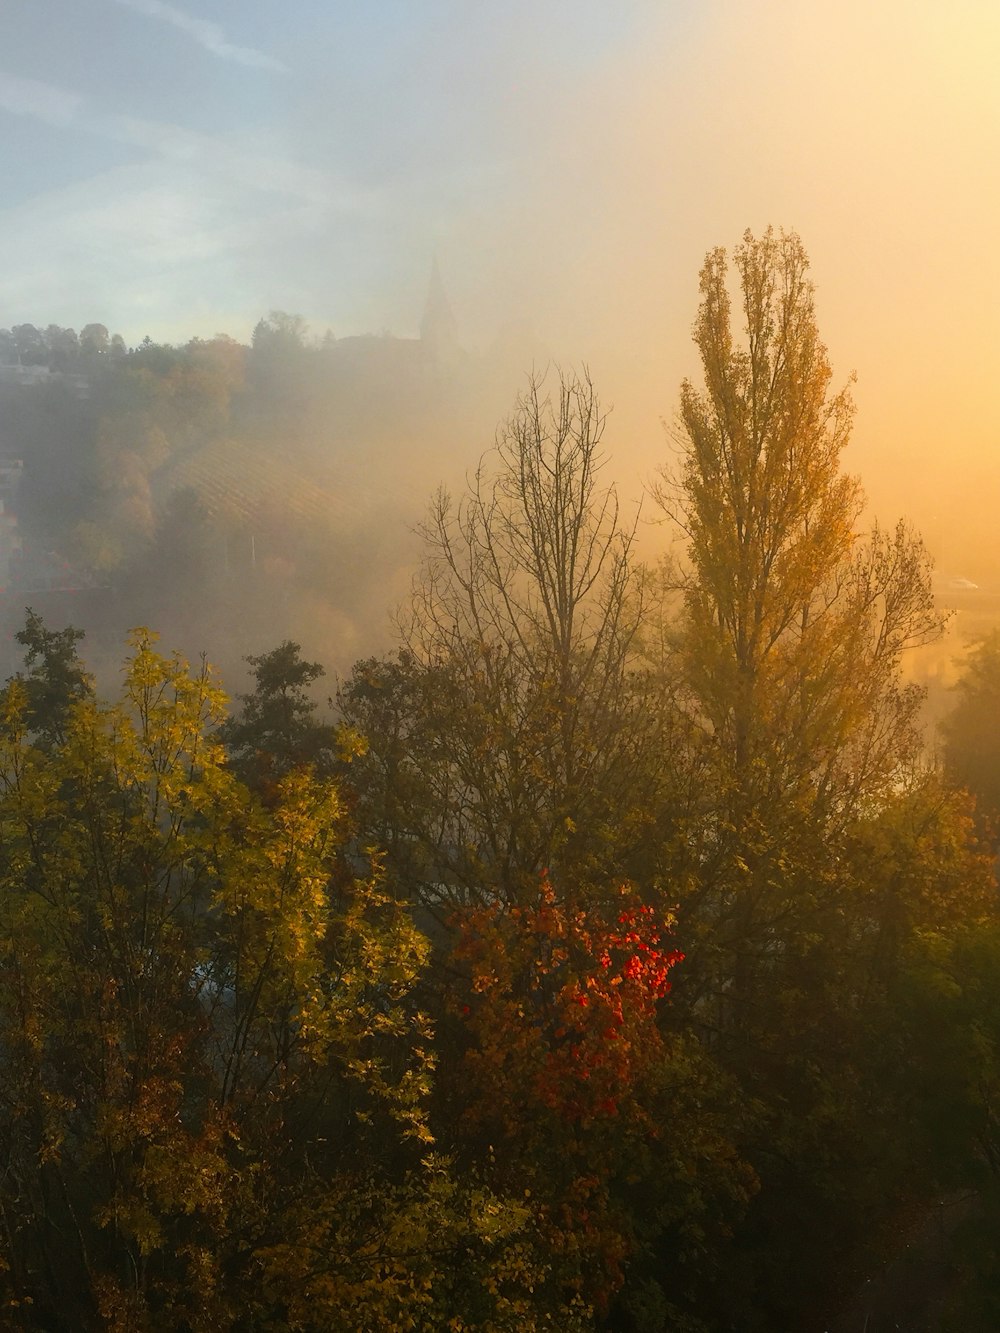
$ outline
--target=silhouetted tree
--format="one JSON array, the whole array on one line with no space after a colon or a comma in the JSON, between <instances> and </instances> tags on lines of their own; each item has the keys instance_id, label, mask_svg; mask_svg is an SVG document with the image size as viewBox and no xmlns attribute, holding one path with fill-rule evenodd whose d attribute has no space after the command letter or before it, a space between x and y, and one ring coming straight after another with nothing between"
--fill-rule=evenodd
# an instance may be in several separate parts
<instances>
[{"instance_id":1,"label":"silhouetted tree","mask_svg":"<svg viewBox=\"0 0 1000 1333\"><path fill-rule=\"evenodd\" d=\"M322 664L302 660L300 644L287 640L268 653L245 658L252 668L256 686L251 693L238 695L239 711L222 726L220 736L229 751L234 769L257 790L270 784L294 768L310 765L329 768L334 738L333 727L316 722L317 704L308 696L308 687L325 674Z\"/></svg>"},{"instance_id":2,"label":"silhouetted tree","mask_svg":"<svg viewBox=\"0 0 1000 1333\"><path fill-rule=\"evenodd\" d=\"M50 748L64 741L71 711L75 703L93 695L93 681L79 657L77 646L85 637L85 631L70 626L60 630L48 630L39 615L28 607L25 626L14 637L24 647L26 671L16 676L26 695L25 719L40 745Z\"/></svg>"},{"instance_id":3,"label":"silhouetted tree","mask_svg":"<svg viewBox=\"0 0 1000 1333\"><path fill-rule=\"evenodd\" d=\"M532 379L458 503L439 491L422 531L426 551L403 628L406 653L383 670L364 663L341 697L350 723L369 737L371 749L363 769L380 781L422 782L425 792L409 809L411 836L423 849L425 884L409 888L430 902L499 896L510 904L537 892L539 871L558 866L582 896L589 877L605 885L637 829L632 816L653 796L659 764L646 763L656 746L633 667L644 610L644 582L634 557L635 518L623 523L614 487L602 483L604 413L588 376L561 375L550 391L541 379ZM394 805L391 794L371 792L371 810ZM417 708L408 721L391 718L394 707ZM396 753L403 737L410 754Z\"/></svg>"}]
</instances>

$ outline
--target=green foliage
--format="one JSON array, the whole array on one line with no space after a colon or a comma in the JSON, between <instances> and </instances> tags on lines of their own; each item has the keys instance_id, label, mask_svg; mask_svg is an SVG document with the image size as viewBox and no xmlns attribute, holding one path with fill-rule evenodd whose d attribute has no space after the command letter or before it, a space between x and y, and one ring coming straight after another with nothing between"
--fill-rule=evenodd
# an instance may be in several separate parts
<instances>
[{"instance_id":1,"label":"green foliage","mask_svg":"<svg viewBox=\"0 0 1000 1333\"><path fill-rule=\"evenodd\" d=\"M6 1091L0 1110L0 1149L3 1159L0 1289L23 1327L207 1329L245 1325L307 1329L404 1327L414 1314L436 1327L474 1302L476 1328L533 1327L520 1313L535 1271L518 1254L525 1209L505 1203L429 1151L430 1030L413 997L428 946L405 910L373 879L355 880L340 871L342 813L336 789L300 769L279 780L267 810L232 776L215 735L226 701L206 669L192 677L181 660L157 655L150 635L136 634L121 702L108 708L87 697L71 711L63 740L44 750L30 744L25 690L15 679L3 695L4 725L0 732L0 819L4 832L0 918L0 1034ZM495 1292L486 1296L466 1277L496 1263Z\"/></svg>"},{"instance_id":2,"label":"green foliage","mask_svg":"<svg viewBox=\"0 0 1000 1333\"><path fill-rule=\"evenodd\" d=\"M315 721L317 705L308 695L308 688L326 672L319 663L303 661L299 643L287 640L268 653L246 658L256 682L254 692L238 696L241 711L226 722L219 732L236 769L257 791L299 766L313 765L329 771L335 739L333 727Z\"/></svg>"},{"instance_id":3,"label":"green foliage","mask_svg":"<svg viewBox=\"0 0 1000 1333\"><path fill-rule=\"evenodd\" d=\"M1000 1168L1000 929L994 868L959 782L992 818L998 641L973 653L945 732L948 782L924 763L902 653L939 632L924 547L905 525L860 536L861 490L840 469L853 411L820 342L806 255L796 235L768 233L735 249L736 297L722 250L706 257L695 332L705 383L681 388L680 455L659 496L687 543L687 565L658 586L635 561L634 532L602 478L604 414L587 375L532 380L458 501L440 491L424 529L424 557L395 656L359 662L338 695L343 731L321 723L311 693L324 671L291 639L249 660L255 684L231 717L208 669L195 674L137 634L118 705L99 704L77 655L79 630L50 631L29 612L26 671L3 691L0 759L0 1303L12 1328L543 1330L704 1333L830 1326L848 1294L942 1198L969 1200L962 1270L941 1327L992 1327L997 1254L989 1240ZM105 329L87 329L84 351L56 327L0 335L0 356L87 360L91 380L77 536L128 592L161 567L155 594L165 607L277 584L306 562L317 588L339 561L313 567L318 537L289 531L288 514L325 510L329 493L306 479L297 491L267 432L306 439L315 383L351 379L350 348L307 346L301 320L273 313L245 349L224 339L117 353ZM416 378L392 381L408 411Z\"/></svg>"},{"instance_id":4,"label":"green foliage","mask_svg":"<svg viewBox=\"0 0 1000 1333\"><path fill-rule=\"evenodd\" d=\"M39 614L27 607L26 624L14 637L24 647L26 672L18 676L25 696L27 721L39 744L50 747L65 740L66 729L73 705L92 696L93 683L77 652L77 645L85 638L84 631L70 626L58 631L46 629Z\"/></svg>"},{"instance_id":5,"label":"green foliage","mask_svg":"<svg viewBox=\"0 0 1000 1333\"><path fill-rule=\"evenodd\" d=\"M306 323L301 316L278 310L272 310L269 315L258 322L253 331L252 344L254 352L274 356L293 354L302 350L307 332Z\"/></svg>"}]
</instances>

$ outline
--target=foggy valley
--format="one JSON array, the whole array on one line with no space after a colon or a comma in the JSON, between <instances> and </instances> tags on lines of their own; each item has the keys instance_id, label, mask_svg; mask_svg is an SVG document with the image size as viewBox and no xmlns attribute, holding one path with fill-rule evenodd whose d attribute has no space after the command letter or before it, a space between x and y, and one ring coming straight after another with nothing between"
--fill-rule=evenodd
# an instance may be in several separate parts
<instances>
[{"instance_id":1,"label":"foggy valley","mask_svg":"<svg viewBox=\"0 0 1000 1333\"><path fill-rule=\"evenodd\" d=\"M0 928L0 1327L31 1330L508 1333L975 1333L1000 1328L1000 547L998 174L1000 17L985 5L724 3L462 5L453 0L389 0L376 6L254 0L12 0L0 16Z\"/></svg>"}]
</instances>

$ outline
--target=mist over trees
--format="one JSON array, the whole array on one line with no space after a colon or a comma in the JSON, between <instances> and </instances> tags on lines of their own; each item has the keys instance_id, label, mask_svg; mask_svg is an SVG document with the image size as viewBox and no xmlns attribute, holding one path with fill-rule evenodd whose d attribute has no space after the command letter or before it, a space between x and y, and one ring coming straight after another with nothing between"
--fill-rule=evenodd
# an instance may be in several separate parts
<instances>
[{"instance_id":1,"label":"mist over trees","mask_svg":"<svg viewBox=\"0 0 1000 1333\"><path fill-rule=\"evenodd\" d=\"M310 647L343 671L364 650L389 644L389 613L404 595L419 548L411 532L432 479L460 477L469 440L490 428L514 378L505 357L469 357L455 343L450 313L439 291L425 314L421 338L313 336L300 317L276 311L258 323L249 347L223 335L173 347L144 341L130 350L101 326L25 334L25 325L0 336L0 456L24 462L16 497L5 505L18 516L4 586L15 592L16 616L28 602L72 618L74 590L85 605L90 650L111 673L122 638L134 624L152 622L193 658L210 642L217 659L235 678L243 658L269 639L296 638L308 624Z\"/></svg>"},{"instance_id":2,"label":"mist over trees","mask_svg":"<svg viewBox=\"0 0 1000 1333\"><path fill-rule=\"evenodd\" d=\"M918 1307L887 1285L861 1315L954 1330L995 1327L1000 1210L1000 925L994 869L996 641L971 656L938 765L920 730L920 692L904 676L905 653L942 633L925 546L905 522L861 532L862 491L841 466L854 411L820 340L807 257L797 235L770 231L705 257L694 333L703 375L685 384L660 481L648 502L675 537L675 556L649 568L637 556L638 513L617 498L600 393L585 370L533 372L466 482L437 490L412 549L393 531L421 461L404 455L431 432L453 442L491 382L460 353L438 279L421 339L312 339L298 317L272 312L245 347L227 339L125 349L102 326L0 334L0 444L24 462L6 598L23 659L0 698L0 1060L0 1296L13 1327L46 1329L617 1330L628 1333L845 1328L859 1291L953 1200L958 1211L916 1250L934 1276ZM93 635L107 644L127 618L196 637L211 657L245 652L250 684L228 705L211 669L160 651L150 630L134 630L114 704L80 657ZM363 634L411 564L393 643ZM341 629L335 661L314 660L314 642Z\"/></svg>"}]
</instances>

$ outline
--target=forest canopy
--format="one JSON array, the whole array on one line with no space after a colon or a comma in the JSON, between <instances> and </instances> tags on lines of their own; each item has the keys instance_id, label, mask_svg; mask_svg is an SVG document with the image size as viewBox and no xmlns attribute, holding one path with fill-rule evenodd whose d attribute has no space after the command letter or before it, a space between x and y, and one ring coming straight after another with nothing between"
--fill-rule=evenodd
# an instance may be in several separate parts
<instances>
[{"instance_id":1,"label":"forest canopy","mask_svg":"<svg viewBox=\"0 0 1000 1333\"><path fill-rule=\"evenodd\" d=\"M145 600L168 620L196 602L209 650L214 610L275 606L269 643L248 654L249 686L229 704L209 664L195 669L142 628L130 636L117 699L107 702L82 657L90 629L32 609L16 635L24 658L0 695L0 1059L0 1300L10 1327L45 1329L584 1330L699 1333L830 1327L873 1276L937 1218L934 1289L919 1312L886 1287L883 1315L960 1329L995 1327L1000 1153L1000 931L992 843L998 749L987 726L997 649L991 639L969 660L939 766L920 729L920 692L904 677L905 654L942 633L926 548L905 522L862 530L863 493L841 465L855 410L821 343L807 256L797 235L771 231L705 257L694 334L703 374L681 386L676 442L654 495L678 555L652 568L638 558L636 513L618 498L605 442L607 412L586 370L534 372L465 485L433 495L391 651L370 650L323 696L324 668L285 627L304 611L360 535L325 506L311 432L325 403L350 413L370 390L356 356L310 340L295 317L271 315L246 349L228 340L125 349L103 329L0 337L0 358L57 378L6 384L5 446L24 445L23 510L90 592L115 591L114 619ZM442 360L388 346L398 398L381 406L387 439L406 413L432 413ZM73 456L62 487L42 485L42 462ZM279 418L290 440L283 458L268 443Z\"/></svg>"}]
</instances>

